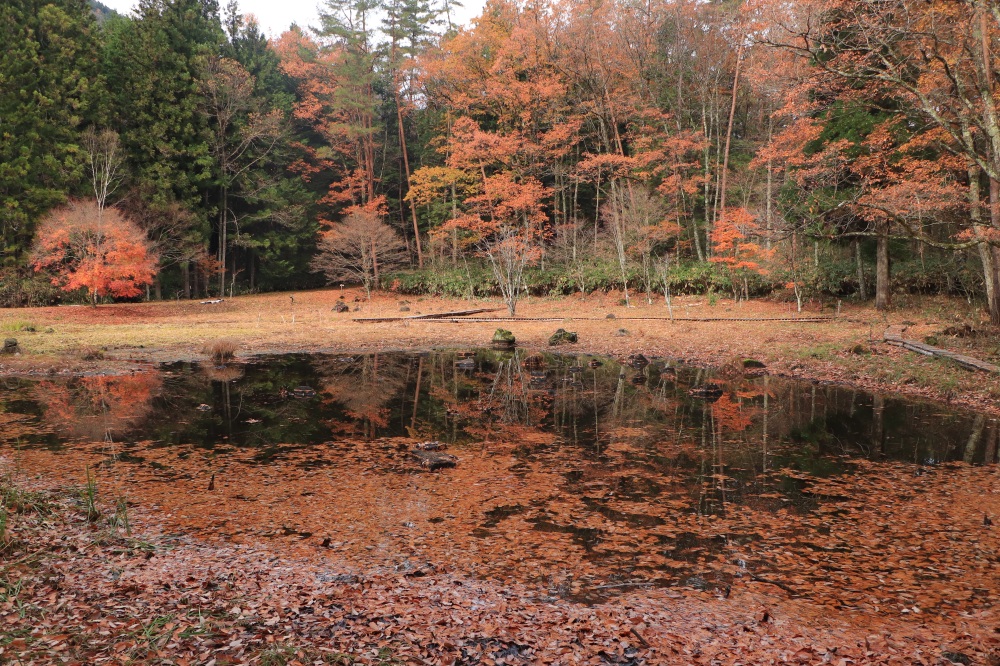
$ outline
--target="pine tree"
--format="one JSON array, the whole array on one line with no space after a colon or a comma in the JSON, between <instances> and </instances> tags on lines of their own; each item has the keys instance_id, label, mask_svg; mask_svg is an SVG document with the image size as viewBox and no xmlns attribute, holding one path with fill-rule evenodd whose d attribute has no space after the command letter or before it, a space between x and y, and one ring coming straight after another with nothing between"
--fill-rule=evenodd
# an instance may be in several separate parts
<instances>
[{"instance_id":1,"label":"pine tree","mask_svg":"<svg viewBox=\"0 0 1000 666\"><path fill-rule=\"evenodd\" d=\"M206 122L198 108L202 98L198 82L209 58L218 52L224 39L216 3L212 0L142 0L138 9L138 19L116 22L109 30L105 56L105 66L110 89L114 95L115 122L131 157L137 181L153 186L163 202L174 198L197 206L201 191L212 179L212 166Z\"/></svg>"},{"instance_id":2,"label":"pine tree","mask_svg":"<svg viewBox=\"0 0 1000 666\"><path fill-rule=\"evenodd\" d=\"M291 172L290 167L303 156L296 144L298 140L288 121L296 101L294 82L280 69L280 59L254 21L244 19L235 1L227 5L225 25L229 40L223 53L241 65L251 78L253 87L249 102L252 114L261 117L279 117L280 133L274 144L253 146L244 156L241 170L230 183L229 206L234 222L230 254L232 272L242 272L248 287L255 290L262 280L265 286L277 287L284 280L308 274L318 226L308 213L314 198L298 175ZM244 128L253 121L245 113L237 122Z\"/></svg>"},{"instance_id":3,"label":"pine tree","mask_svg":"<svg viewBox=\"0 0 1000 666\"><path fill-rule=\"evenodd\" d=\"M133 189L142 191L145 205L167 211L177 204L194 213L191 229L185 230L185 240L194 244L170 260L179 262L185 275L184 293L191 293L187 265L198 256L205 257L211 240L210 220L215 212L207 195L217 176L210 145L208 120L201 110L203 98L200 82L209 60L218 53L224 41L217 3L213 0L141 0L135 19L110 20L106 25L104 64L113 110L111 123L119 132L128 157Z\"/></svg>"},{"instance_id":4,"label":"pine tree","mask_svg":"<svg viewBox=\"0 0 1000 666\"><path fill-rule=\"evenodd\" d=\"M3 247L1 263L8 266L22 264L40 215L63 201L66 194L79 183L83 175L83 158L79 145L80 129L93 116L100 86L95 21L85 0L5 0L0 6L0 33L4 46L0 56L0 235Z\"/></svg>"}]
</instances>

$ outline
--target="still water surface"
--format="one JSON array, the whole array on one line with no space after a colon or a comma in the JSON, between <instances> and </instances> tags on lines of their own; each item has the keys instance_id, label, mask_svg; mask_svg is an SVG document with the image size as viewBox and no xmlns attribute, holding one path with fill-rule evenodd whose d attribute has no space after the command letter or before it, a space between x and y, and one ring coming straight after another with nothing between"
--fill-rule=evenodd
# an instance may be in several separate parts
<instances>
[{"instance_id":1,"label":"still water surface","mask_svg":"<svg viewBox=\"0 0 1000 666\"><path fill-rule=\"evenodd\" d=\"M225 367L180 362L130 376L47 380L5 379L0 386L0 455L13 453L34 474L90 463L127 489L131 500L153 502L175 521L218 539L262 539L339 553L361 568L378 565L412 573L454 568L485 576L537 583L544 593L588 602L644 585L682 585L723 591L738 578L774 583L792 594L827 598L844 607L946 606L984 589L969 544L956 544L969 525L920 520L924 502L950 501L950 488L994 467L1000 433L994 421L944 405L877 396L854 389L767 377L724 378L663 359L612 359L587 356L472 350L456 352L273 356ZM458 466L427 473L409 453L416 442L441 441ZM904 561L884 552L910 537L917 543ZM895 513L919 516L898 527L877 523ZM219 476L219 493L205 496L208 476ZM932 580L941 591L925 592Z\"/></svg>"}]
</instances>

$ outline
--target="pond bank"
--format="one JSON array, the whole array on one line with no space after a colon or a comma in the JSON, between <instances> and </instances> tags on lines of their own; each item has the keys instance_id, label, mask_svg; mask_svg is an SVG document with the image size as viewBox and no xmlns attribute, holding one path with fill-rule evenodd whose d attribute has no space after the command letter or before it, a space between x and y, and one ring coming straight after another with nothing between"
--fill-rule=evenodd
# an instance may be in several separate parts
<instances>
[{"instance_id":1,"label":"pond bank","mask_svg":"<svg viewBox=\"0 0 1000 666\"><path fill-rule=\"evenodd\" d=\"M663 303L624 308L614 293L524 300L517 313L527 317L566 317L565 323L517 322L509 325L521 346L531 349L546 349L549 336L559 326L579 334L576 350L621 357L634 353L672 358L706 366L727 367L748 358L764 362L769 374L856 386L862 389L926 397L1000 415L1000 376L970 372L944 360L924 357L881 341L888 324L908 325L908 336L935 338L939 345L986 360L995 354L996 333L978 321L978 314L963 301L927 298L921 310L901 310L885 316L866 307L842 306L836 320L825 322L752 321L712 322L618 321L604 317L667 316ZM60 373L130 372L136 363L204 359L204 347L223 337L237 342L240 356L295 352L340 352L472 347L488 342L495 327L489 323L443 324L410 321L362 324L351 321L354 317L398 317L402 307L410 308L406 315L495 306L497 302L404 297L383 293L368 301L355 291L326 290L238 297L211 306L193 302L168 302L99 306L0 310L0 326L8 337L17 337L24 355L0 358L0 375ZM796 317L792 304L758 301L737 304L720 298L713 306L705 297L675 298L676 315L751 318ZM835 315L836 310L813 310L802 315ZM346 314L332 311L338 301L349 305ZM575 317L594 317L584 322Z\"/></svg>"}]
</instances>

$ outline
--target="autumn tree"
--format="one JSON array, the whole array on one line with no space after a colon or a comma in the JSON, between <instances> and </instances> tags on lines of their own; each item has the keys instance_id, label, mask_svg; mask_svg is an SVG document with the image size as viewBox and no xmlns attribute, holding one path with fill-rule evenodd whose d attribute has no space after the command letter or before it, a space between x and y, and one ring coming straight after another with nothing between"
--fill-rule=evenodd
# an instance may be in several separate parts
<instances>
[{"instance_id":1,"label":"autumn tree","mask_svg":"<svg viewBox=\"0 0 1000 666\"><path fill-rule=\"evenodd\" d=\"M461 229L468 233L470 241L489 265L508 310L513 315L526 287L524 277L527 267L544 257L544 241L548 238L547 220L544 204L551 191L519 164L528 149L523 138L484 131L472 119L462 118L453 128L448 166L463 172L469 180L466 196L461 205L462 211L443 225L443 229Z\"/></svg>"},{"instance_id":2,"label":"autumn tree","mask_svg":"<svg viewBox=\"0 0 1000 666\"><path fill-rule=\"evenodd\" d=\"M84 288L92 305L96 307L98 299L107 296L130 298L141 294L140 286L150 284L156 274L157 258L151 251L142 230L115 209L100 210L95 201L74 201L47 214L40 223L31 261L36 271L47 271L53 274L52 283L69 292Z\"/></svg>"},{"instance_id":3,"label":"autumn tree","mask_svg":"<svg viewBox=\"0 0 1000 666\"><path fill-rule=\"evenodd\" d=\"M355 208L348 213L343 221L324 233L319 242L319 252L312 262L313 271L322 273L329 283L343 280L362 283L370 299L372 289L380 288L380 279L383 272L397 267L408 259L406 245L383 220L384 211L375 206Z\"/></svg>"},{"instance_id":4,"label":"autumn tree","mask_svg":"<svg viewBox=\"0 0 1000 666\"><path fill-rule=\"evenodd\" d=\"M730 208L720 215L710 237L713 244L713 254L711 261L725 267L730 274L734 298L738 299L741 292L744 298L749 298L749 275L754 274L763 274L767 272L766 262L773 253L766 249L759 239L760 226L755 216L744 208Z\"/></svg>"},{"instance_id":5,"label":"autumn tree","mask_svg":"<svg viewBox=\"0 0 1000 666\"><path fill-rule=\"evenodd\" d=\"M631 267L637 261L648 303L652 302L653 283L656 278L655 254L658 246L676 236L678 228L674 223L666 219L666 207L659 196L636 184L631 187L621 187L616 189L604 207L604 219L614 245L625 293L626 304L629 304L628 277Z\"/></svg>"},{"instance_id":6,"label":"autumn tree","mask_svg":"<svg viewBox=\"0 0 1000 666\"><path fill-rule=\"evenodd\" d=\"M991 321L1000 324L1000 256L994 240L1000 227L1000 115L997 111L996 53L1000 32L1000 10L989 0L938 1L894 0L876 3L853 0L801 0L795 3L757 3L763 19L775 27L768 33L767 42L803 55L827 76L860 93L876 108L886 100L907 105L925 123L937 129L939 147L963 159L970 208L969 243L979 248Z\"/></svg>"}]
</instances>

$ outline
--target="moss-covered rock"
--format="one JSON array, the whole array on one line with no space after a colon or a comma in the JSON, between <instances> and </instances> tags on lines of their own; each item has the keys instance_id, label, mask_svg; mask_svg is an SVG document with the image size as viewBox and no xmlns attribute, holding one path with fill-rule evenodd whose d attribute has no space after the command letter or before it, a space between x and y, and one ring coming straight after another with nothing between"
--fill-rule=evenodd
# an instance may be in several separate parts
<instances>
[{"instance_id":1,"label":"moss-covered rock","mask_svg":"<svg viewBox=\"0 0 1000 666\"><path fill-rule=\"evenodd\" d=\"M561 328L558 328L549 339L548 344L552 346L579 342L577 333L567 331Z\"/></svg>"},{"instance_id":2,"label":"moss-covered rock","mask_svg":"<svg viewBox=\"0 0 1000 666\"><path fill-rule=\"evenodd\" d=\"M491 345L494 349L509 350L514 348L516 341L515 337L511 331L500 328L495 331L491 341Z\"/></svg>"}]
</instances>

